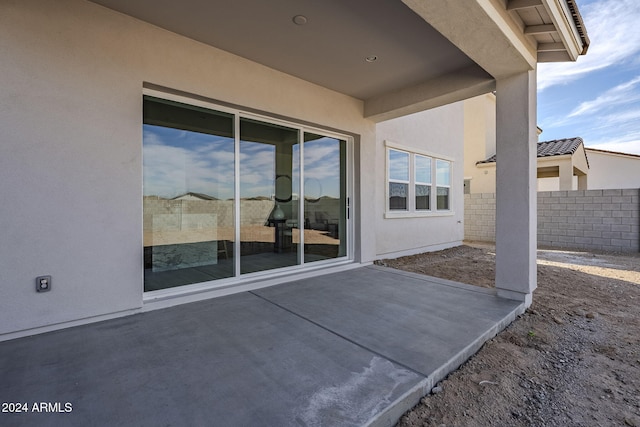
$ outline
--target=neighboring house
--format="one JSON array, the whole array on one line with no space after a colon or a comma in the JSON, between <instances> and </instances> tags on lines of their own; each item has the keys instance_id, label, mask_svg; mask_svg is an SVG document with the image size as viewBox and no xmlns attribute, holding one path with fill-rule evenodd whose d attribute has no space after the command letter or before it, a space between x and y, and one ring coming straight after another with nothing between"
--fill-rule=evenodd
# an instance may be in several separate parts
<instances>
[{"instance_id":1,"label":"neighboring house","mask_svg":"<svg viewBox=\"0 0 640 427\"><path fill-rule=\"evenodd\" d=\"M543 191L542 186L544 181L550 179L555 180L558 184L558 190L587 190L590 173L590 165L585 150L584 144L582 138L575 138L547 141L538 143L537 165L538 191Z\"/></svg>"},{"instance_id":2,"label":"neighboring house","mask_svg":"<svg viewBox=\"0 0 640 427\"><path fill-rule=\"evenodd\" d=\"M588 189L636 189L640 188L640 155L616 152L597 149L587 147L585 150L589 163Z\"/></svg>"},{"instance_id":3,"label":"neighboring house","mask_svg":"<svg viewBox=\"0 0 640 427\"><path fill-rule=\"evenodd\" d=\"M582 138L573 138L558 140L537 142L537 165L538 191L552 191L544 186L550 181L556 184L555 190L569 190L578 189L583 190L587 189L588 176L590 169ZM466 170L465 174L468 183L469 193L491 193L495 191L495 181L485 177L495 177L496 171L496 156L495 154L486 159L476 162L474 166ZM473 177L480 177L476 182Z\"/></svg>"},{"instance_id":4,"label":"neighboring house","mask_svg":"<svg viewBox=\"0 0 640 427\"><path fill-rule=\"evenodd\" d=\"M284 0L231 2L186 0L178 2L103 0L15 0L0 2L0 110L0 168L3 172L0 223L3 235L0 251L0 339L7 339L262 287L298 277L352 268L382 258L458 245L462 240L465 122L463 100L496 91L495 142L497 155L508 165L497 178L498 207L496 288L499 296L530 303L535 283L536 216L534 191L536 126L536 62L573 61L586 52L589 42L574 0L490 1L410 0L371 3L365 0L292 3ZM51 275L50 292L36 292L37 277Z\"/></svg>"},{"instance_id":5,"label":"neighboring house","mask_svg":"<svg viewBox=\"0 0 640 427\"><path fill-rule=\"evenodd\" d=\"M569 165L568 156L559 156L557 162L560 166L560 176L554 173L546 174L540 169L548 164L539 155L538 164L538 191L620 189L640 189L640 155L615 152L584 147L581 137L563 140L550 141L546 144L560 146L573 141L576 145L576 152L572 154L571 163ZM573 176L569 173L573 167ZM588 168L585 168L585 158Z\"/></svg>"},{"instance_id":6,"label":"neighboring house","mask_svg":"<svg viewBox=\"0 0 640 427\"><path fill-rule=\"evenodd\" d=\"M640 188L640 155L621 153L585 147L581 137L538 142L537 147L537 191L619 189ZM496 162L494 128L490 118L495 109L495 97L491 94L464 101L465 109L465 181L464 185L465 193L495 193ZM484 156L484 160L475 160Z\"/></svg>"}]
</instances>

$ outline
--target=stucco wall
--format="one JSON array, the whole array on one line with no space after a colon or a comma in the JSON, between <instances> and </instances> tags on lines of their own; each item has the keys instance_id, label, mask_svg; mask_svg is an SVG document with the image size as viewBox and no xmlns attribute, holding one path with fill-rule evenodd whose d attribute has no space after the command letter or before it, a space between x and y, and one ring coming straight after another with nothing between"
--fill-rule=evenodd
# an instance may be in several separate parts
<instances>
[{"instance_id":1,"label":"stucco wall","mask_svg":"<svg viewBox=\"0 0 640 427\"><path fill-rule=\"evenodd\" d=\"M0 222L3 235L0 250L0 334L95 317L135 311L142 306L142 95L145 82L354 134L356 138L356 164L373 165L378 159L374 124L362 118L362 102L136 20L97 5L79 0L8 0L0 3L0 76L0 168L2 172ZM356 257L365 261L375 258L375 233L360 233L374 228L376 171L365 167L361 173L356 169ZM35 276L52 275L52 292L36 294Z\"/></svg>"},{"instance_id":2,"label":"stucco wall","mask_svg":"<svg viewBox=\"0 0 640 427\"><path fill-rule=\"evenodd\" d=\"M640 188L640 157L627 156L600 152L586 149L590 167L588 177L588 189L609 189L632 188Z\"/></svg>"},{"instance_id":3,"label":"stucco wall","mask_svg":"<svg viewBox=\"0 0 640 427\"><path fill-rule=\"evenodd\" d=\"M448 247L460 244L463 238L463 144L463 103L457 103L446 106L377 124L377 155L375 168L378 172L375 182L377 188L375 209L376 219L376 253L378 258L391 257ZM426 217L385 218L386 200L386 158L385 141L390 141L410 149L423 150L435 156L445 156L452 159L451 190L451 211Z\"/></svg>"},{"instance_id":4,"label":"stucco wall","mask_svg":"<svg viewBox=\"0 0 640 427\"><path fill-rule=\"evenodd\" d=\"M477 167L476 162L487 159L496 153L496 96L490 93L463 101L464 109L464 178L470 180L469 184L471 193L486 193L495 191L496 181L496 172L495 165L482 164Z\"/></svg>"},{"instance_id":5,"label":"stucco wall","mask_svg":"<svg viewBox=\"0 0 640 427\"><path fill-rule=\"evenodd\" d=\"M544 246L592 250L602 250L632 252L640 252L640 189L610 189L606 190L587 190L538 192L538 214L537 237L539 246ZM495 242L495 195L491 193L465 195L465 239L479 241Z\"/></svg>"}]
</instances>

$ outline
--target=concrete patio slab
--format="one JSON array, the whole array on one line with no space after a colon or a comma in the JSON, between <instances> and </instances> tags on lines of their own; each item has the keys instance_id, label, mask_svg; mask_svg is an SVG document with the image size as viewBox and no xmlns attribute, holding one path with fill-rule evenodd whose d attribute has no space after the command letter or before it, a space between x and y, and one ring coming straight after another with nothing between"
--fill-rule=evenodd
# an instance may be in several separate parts
<instances>
[{"instance_id":1,"label":"concrete patio slab","mask_svg":"<svg viewBox=\"0 0 640 427\"><path fill-rule=\"evenodd\" d=\"M295 282L253 292L268 300L309 320L373 352L426 376L430 375L452 357L487 332L494 335L514 318L521 303L496 297L493 290L441 280L425 276L382 267L371 266L349 272L307 279L303 283ZM506 312L513 314L505 319Z\"/></svg>"},{"instance_id":2,"label":"concrete patio slab","mask_svg":"<svg viewBox=\"0 0 640 427\"><path fill-rule=\"evenodd\" d=\"M158 426L208 425L225 426L328 426L391 425L444 375L514 317L519 304L499 298L482 289L372 266L293 282L248 293L243 293L0 343L0 402L27 404L27 413L0 413L0 425L38 426ZM34 412L41 402L47 403L44 412Z\"/></svg>"}]
</instances>

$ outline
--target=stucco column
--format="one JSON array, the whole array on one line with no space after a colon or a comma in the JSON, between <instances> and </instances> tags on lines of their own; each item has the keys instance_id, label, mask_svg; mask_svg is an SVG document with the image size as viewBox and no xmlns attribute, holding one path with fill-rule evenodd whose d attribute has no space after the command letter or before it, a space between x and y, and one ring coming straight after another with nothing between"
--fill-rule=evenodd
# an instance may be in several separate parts
<instances>
[{"instance_id":1,"label":"stucco column","mask_svg":"<svg viewBox=\"0 0 640 427\"><path fill-rule=\"evenodd\" d=\"M573 166L571 160L569 160L560 162L559 169L559 191L569 191L573 190Z\"/></svg>"},{"instance_id":2,"label":"stucco column","mask_svg":"<svg viewBox=\"0 0 640 427\"><path fill-rule=\"evenodd\" d=\"M496 151L497 155L496 186L496 286L499 296L525 302L527 306L531 304L533 291L536 287L537 210L536 177L536 72L534 70L498 80L496 84Z\"/></svg>"},{"instance_id":3,"label":"stucco column","mask_svg":"<svg viewBox=\"0 0 640 427\"><path fill-rule=\"evenodd\" d=\"M584 174L585 175L579 175L578 178L578 190L587 190L588 188L588 175Z\"/></svg>"}]
</instances>

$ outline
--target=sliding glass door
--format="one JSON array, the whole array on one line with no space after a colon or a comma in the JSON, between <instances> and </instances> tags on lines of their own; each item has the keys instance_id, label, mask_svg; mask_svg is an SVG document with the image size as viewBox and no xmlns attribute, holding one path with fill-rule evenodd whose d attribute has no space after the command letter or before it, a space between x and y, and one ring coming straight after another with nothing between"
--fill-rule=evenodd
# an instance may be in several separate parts
<instances>
[{"instance_id":1,"label":"sliding glass door","mask_svg":"<svg viewBox=\"0 0 640 427\"><path fill-rule=\"evenodd\" d=\"M311 133L304 133L304 216L305 220L304 233L304 256L305 262L310 262L346 256L347 252L346 237L347 214L348 210L346 192L346 141Z\"/></svg>"},{"instance_id":2,"label":"sliding glass door","mask_svg":"<svg viewBox=\"0 0 640 427\"><path fill-rule=\"evenodd\" d=\"M294 242L293 233L298 227L298 207L293 195L293 183L299 181L299 130L250 119L241 118L240 123L240 228L240 270L242 274L296 265L300 263L296 242Z\"/></svg>"},{"instance_id":3,"label":"sliding glass door","mask_svg":"<svg viewBox=\"0 0 640 427\"><path fill-rule=\"evenodd\" d=\"M143 134L144 184L143 192L145 276L144 291L150 291L222 279L230 280L277 269L298 268L307 264L347 257L349 199L347 195L347 141L292 125L145 96Z\"/></svg>"},{"instance_id":4,"label":"sliding glass door","mask_svg":"<svg viewBox=\"0 0 640 427\"><path fill-rule=\"evenodd\" d=\"M153 98L146 98L144 103L143 148L143 211L145 291L150 291L234 276L234 214L235 208L234 189L235 185L234 118L229 114Z\"/></svg>"}]
</instances>

